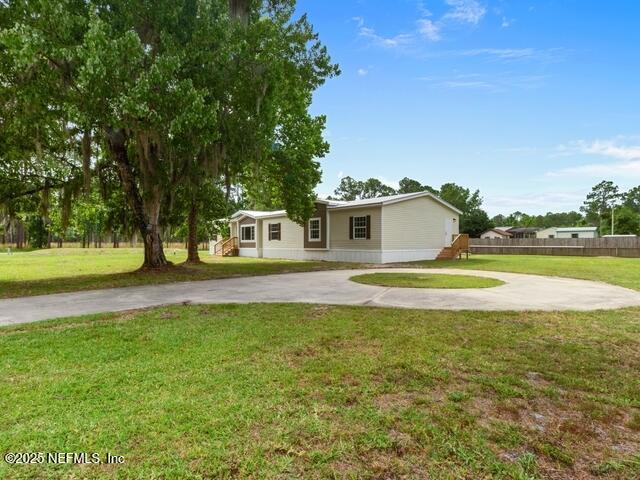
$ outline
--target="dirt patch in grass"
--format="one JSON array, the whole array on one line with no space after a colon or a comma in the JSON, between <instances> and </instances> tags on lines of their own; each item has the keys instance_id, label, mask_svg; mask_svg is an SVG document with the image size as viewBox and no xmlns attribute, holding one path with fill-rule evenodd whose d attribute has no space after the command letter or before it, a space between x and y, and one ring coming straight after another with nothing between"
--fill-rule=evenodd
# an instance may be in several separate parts
<instances>
[{"instance_id":1,"label":"dirt patch in grass","mask_svg":"<svg viewBox=\"0 0 640 480\"><path fill-rule=\"evenodd\" d=\"M308 312L307 317L311 319L319 319L324 317L334 311L335 307L330 305L315 305L310 308Z\"/></svg>"},{"instance_id":2,"label":"dirt patch in grass","mask_svg":"<svg viewBox=\"0 0 640 480\"><path fill-rule=\"evenodd\" d=\"M387 393L377 396L374 401L376 407L383 411L389 411L409 408L414 405L414 404L420 397L417 393L411 392L404 392L402 393Z\"/></svg>"},{"instance_id":3,"label":"dirt patch in grass","mask_svg":"<svg viewBox=\"0 0 640 480\"><path fill-rule=\"evenodd\" d=\"M105 314L101 316L92 314L91 319L81 321L73 320L75 321L56 320L49 322L39 322L31 324L27 323L13 328L9 327L0 329L0 337L21 334L37 332L59 332L84 328L88 328L103 325L124 323L135 319L147 309L133 309L120 312Z\"/></svg>"},{"instance_id":4,"label":"dirt patch in grass","mask_svg":"<svg viewBox=\"0 0 640 480\"><path fill-rule=\"evenodd\" d=\"M594 472L611 457L624 459L640 452L640 432L632 430L627 424L632 414L621 409L613 409L611 414L600 420L595 420L578 408L581 399L574 396L565 396L557 401L540 396L530 399L510 399L499 402L494 398L478 397L471 400L471 410L482 427L490 431L495 428L494 421L499 420L519 430L523 436L525 448L515 451L502 449L499 444L494 446L499 457L518 457L525 452L535 452L538 466L543 478L573 479L578 478L594 478ZM536 376L536 384L546 384Z\"/></svg>"}]
</instances>

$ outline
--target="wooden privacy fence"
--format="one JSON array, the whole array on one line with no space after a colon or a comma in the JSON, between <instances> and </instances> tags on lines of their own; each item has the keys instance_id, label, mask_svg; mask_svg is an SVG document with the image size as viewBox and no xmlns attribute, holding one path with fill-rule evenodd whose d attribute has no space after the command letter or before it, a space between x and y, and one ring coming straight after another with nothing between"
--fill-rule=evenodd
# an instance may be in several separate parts
<instances>
[{"instance_id":1,"label":"wooden privacy fence","mask_svg":"<svg viewBox=\"0 0 640 480\"><path fill-rule=\"evenodd\" d=\"M640 257L640 237L620 237L616 238L587 238L577 239L573 238L563 239L558 238L550 239L537 239L533 238L525 239L471 239L470 252L477 254L514 254L537 255L558 255Z\"/></svg>"}]
</instances>

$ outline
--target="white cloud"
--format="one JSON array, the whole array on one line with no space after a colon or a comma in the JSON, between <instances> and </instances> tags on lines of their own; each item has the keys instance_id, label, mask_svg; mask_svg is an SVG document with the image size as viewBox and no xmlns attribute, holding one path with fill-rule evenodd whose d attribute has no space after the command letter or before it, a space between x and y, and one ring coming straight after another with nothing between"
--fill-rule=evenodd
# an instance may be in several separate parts
<instances>
[{"instance_id":1,"label":"white cloud","mask_svg":"<svg viewBox=\"0 0 640 480\"><path fill-rule=\"evenodd\" d=\"M417 30L410 33L403 33L389 37L380 36L373 28L365 26L364 18L360 16L352 17L359 30L359 36L369 39L372 44L387 48L393 48L406 46L414 42L415 38L418 34L433 43L442 39L442 31L448 24L459 23L477 25L482 19L486 13L486 8L476 0L445 0L446 4L451 8L437 20L430 20L433 15L420 0L416 5L421 17L417 21Z\"/></svg>"},{"instance_id":2,"label":"white cloud","mask_svg":"<svg viewBox=\"0 0 640 480\"><path fill-rule=\"evenodd\" d=\"M453 8L443 16L443 20L450 20L462 23L469 23L475 25L479 23L486 13L486 8L481 5L477 0L445 0L446 4Z\"/></svg>"},{"instance_id":3,"label":"white cloud","mask_svg":"<svg viewBox=\"0 0 640 480\"><path fill-rule=\"evenodd\" d=\"M512 89L522 89L527 90L539 88L543 86L547 77L542 75L521 75L507 71L489 74L472 73L470 74L460 74L449 77L442 77L428 76L418 77L419 80L428 82L435 86L456 89L479 89L493 93L502 92Z\"/></svg>"},{"instance_id":4,"label":"white cloud","mask_svg":"<svg viewBox=\"0 0 640 480\"><path fill-rule=\"evenodd\" d=\"M413 40L413 35L409 34L399 34L392 37L384 37L377 34L374 29L362 26L359 31L359 35L370 40L374 44L386 48L393 48L405 46L411 44Z\"/></svg>"},{"instance_id":5,"label":"white cloud","mask_svg":"<svg viewBox=\"0 0 640 480\"><path fill-rule=\"evenodd\" d=\"M503 49L491 48L478 48L480 49L463 50L458 52L459 55L464 56L483 56L496 57L502 59L521 59L530 58L536 56L539 52L532 48L523 48L513 49L507 48Z\"/></svg>"},{"instance_id":6,"label":"white cloud","mask_svg":"<svg viewBox=\"0 0 640 480\"><path fill-rule=\"evenodd\" d=\"M430 17L432 16L432 12L428 9L426 7L423 1L419 0L417 3L417 9L420 13L422 17Z\"/></svg>"},{"instance_id":7,"label":"white cloud","mask_svg":"<svg viewBox=\"0 0 640 480\"><path fill-rule=\"evenodd\" d=\"M431 41L439 41L441 38L440 31L440 27L430 20L428 19L418 19L419 32L424 36Z\"/></svg>"},{"instance_id":8,"label":"white cloud","mask_svg":"<svg viewBox=\"0 0 640 480\"><path fill-rule=\"evenodd\" d=\"M369 72L369 70L364 68L360 68L357 70L357 74L360 76L366 76Z\"/></svg>"},{"instance_id":9,"label":"white cloud","mask_svg":"<svg viewBox=\"0 0 640 480\"><path fill-rule=\"evenodd\" d=\"M360 27L364 26L364 18L359 16L352 17L352 19L355 23L356 21L357 26Z\"/></svg>"},{"instance_id":10,"label":"white cloud","mask_svg":"<svg viewBox=\"0 0 640 480\"><path fill-rule=\"evenodd\" d=\"M482 81L460 80L451 80L443 82L442 81L442 85L449 88L483 88L481 89L490 88L494 88L495 86L487 82Z\"/></svg>"},{"instance_id":11,"label":"white cloud","mask_svg":"<svg viewBox=\"0 0 640 480\"><path fill-rule=\"evenodd\" d=\"M583 154L590 155L597 155L626 160L640 159L640 144L631 144L631 142L640 140L635 137L618 136L612 139L588 141L580 140L556 147L560 155L566 155Z\"/></svg>"},{"instance_id":12,"label":"white cloud","mask_svg":"<svg viewBox=\"0 0 640 480\"><path fill-rule=\"evenodd\" d=\"M537 49L533 48L474 48L476 49L456 50L446 50L426 52L423 54L424 58L472 57L484 58L488 61L493 61L506 63L517 62L528 62L551 63L563 60L569 52L568 50L561 48Z\"/></svg>"},{"instance_id":13,"label":"white cloud","mask_svg":"<svg viewBox=\"0 0 640 480\"><path fill-rule=\"evenodd\" d=\"M339 171L337 177L338 179L342 179L345 175L343 171Z\"/></svg>"},{"instance_id":14,"label":"white cloud","mask_svg":"<svg viewBox=\"0 0 640 480\"><path fill-rule=\"evenodd\" d=\"M503 28L507 28L511 26L512 22L512 20L508 19L509 18L503 16L502 18L501 27Z\"/></svg>"},{"instance_id":15,"label":"white cloud","mask_svg":"<svg viewBox=\"0 0 640 480\"><path fill-rule=\"evenodd\" d=\"M570 167L548 172L546 176L553 177L572 177L576 176L600 178L601 177L640 177L640 160L633 160L629 161L612 163L593 163L574 167Z\"/></svg>"},{"instance_id":16,"label":"white cloud","mask_svg":"<svg viewBox=\"0 0 640 480\"><path fill-rule=\"evenodd\" d=\"M587 176L591 177L610 176L631 176L636 177L640 176L640 146L638 137L618 136L612 139L587 141L580 140L561 145L556 148L555 156L578 156L583 155L598 156L618 160L614 162L598 162L564 168L547 172L547 176L555 177L562 176Z\"/></svg>"}]
</instances>

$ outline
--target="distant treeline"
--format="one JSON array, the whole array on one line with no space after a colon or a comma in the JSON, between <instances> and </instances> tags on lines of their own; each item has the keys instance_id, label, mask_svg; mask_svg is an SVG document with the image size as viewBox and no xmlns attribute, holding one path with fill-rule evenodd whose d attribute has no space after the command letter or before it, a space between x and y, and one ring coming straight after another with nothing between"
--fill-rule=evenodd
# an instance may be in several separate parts
<instances>
[{"instance_id":1,"label":"distant treeline","mask_svg":"<svg viewBox=\"0 0 640 480\"><path fill-rule=\"evenodd\" d=\"M610 181L603 181L594 186L586 198L579 211L561 212L549 212L543 215L531 215L518 211L505 215L500 214L490 218L482 207L483 200L478 189L474 191L454 183L446 183L437 188L422 183L417 180L406 177L399 181L399 188L395 189L375 178L360 181L348 176L342 178L332 198L342 200L351 200L425 191L429 191L455 206L463 212L460 222L460 231L474 237L489 229L497 226L530 227L544 228L553 227L598 226L601 235L612 234L612 214L613 216L613 234L633 234L640 235L640 185L622 193L618 186Z\"/></svg>"}]
</instances>

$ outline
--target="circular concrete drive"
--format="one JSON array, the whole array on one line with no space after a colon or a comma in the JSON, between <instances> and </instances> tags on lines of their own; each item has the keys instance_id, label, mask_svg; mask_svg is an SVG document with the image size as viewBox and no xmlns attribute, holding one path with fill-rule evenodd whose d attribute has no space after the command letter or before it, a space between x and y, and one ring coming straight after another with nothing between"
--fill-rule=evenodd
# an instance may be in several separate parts
<instances>
[{"instance_id":1,"label":"circular concrete drive","mask_svg":"<svg viewBox=\"0 0 640 480\"><path fill-rule=\"evenodd\" d=\"M588 310L620 308L640 305L640 292L603 283L563 278L509 273L448 269L407 269L378 268L362 270L335 270L247 277L87 291L0 300L0 326L68 316L123 310L186 302L193 303L293 302L380 306L426 309L469 310ZM349 280L352 275L376 272L403 272L475 275L500 279L506 284L493 288L459 289L393 288L360 284Z\"/></svg>"}]
</instances>

